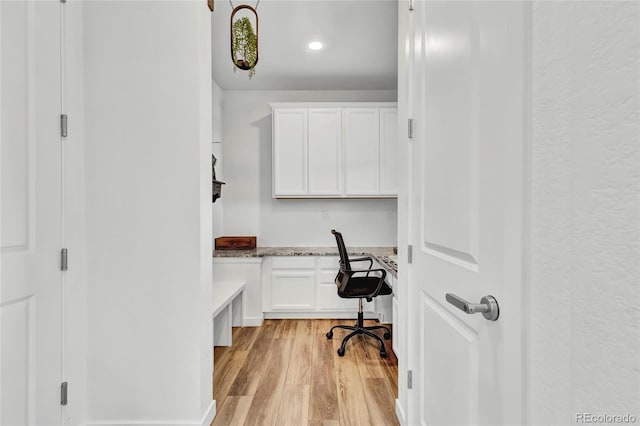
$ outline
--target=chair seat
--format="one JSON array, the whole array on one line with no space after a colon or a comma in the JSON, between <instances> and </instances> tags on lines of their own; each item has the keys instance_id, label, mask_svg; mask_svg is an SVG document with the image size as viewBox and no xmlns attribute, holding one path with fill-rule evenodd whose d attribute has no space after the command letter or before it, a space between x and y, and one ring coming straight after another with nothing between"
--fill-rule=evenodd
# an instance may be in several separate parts
<instances>
[{"instance_id":1,"label":"chair seat","mask_svg":"<svg viewBox=\"0 0 640 426\"><path fill-rule=\"evenodd\" d=\"M377 287L381 277L352 277L342 291L339 291L339 296L345 298L360 298L371 294ZM392 294L392 290L385 281L378 295L387 295Z\"/></svg>"}]
</instances>

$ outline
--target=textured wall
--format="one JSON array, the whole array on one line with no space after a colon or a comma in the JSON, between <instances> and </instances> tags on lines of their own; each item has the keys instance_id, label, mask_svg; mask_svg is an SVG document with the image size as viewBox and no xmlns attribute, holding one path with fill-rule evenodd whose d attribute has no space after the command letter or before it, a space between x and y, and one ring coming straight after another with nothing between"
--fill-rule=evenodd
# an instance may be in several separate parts
<instances>
[{"instance_id":1,"label":"textured wall","mask_svg":"<svg viewBox=\"0 0 640 426\"><path fill-rule=\"evenodd\" d=\"M529 356L529 419L532 424L576 424L575 413L588 412L595 414L634 414L640 420L640 357L639 188L640 155L639 150L640 2L538 2L533 6L532 23L532 218Z\"/></svg>"}]
</instances>

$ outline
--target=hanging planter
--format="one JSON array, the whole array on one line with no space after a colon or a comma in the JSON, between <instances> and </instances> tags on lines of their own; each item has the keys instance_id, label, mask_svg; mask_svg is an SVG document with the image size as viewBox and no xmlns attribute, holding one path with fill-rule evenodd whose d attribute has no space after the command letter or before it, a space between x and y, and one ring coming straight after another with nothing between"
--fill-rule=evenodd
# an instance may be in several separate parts
<instances>
[{"instance_id":1,"label":"hanging planter","mask_svg":"<svg viewBox=\"0 0 640 426\"><path fill-rule=\"evenodd\" d=\"M250 79L255 75L255 67L258 61L258 17L256 9L248 5L239 5L233 9L230 20L230 32L231 56L234 68L249 71L248 75ZM242 11L248 12L245 17L237 14ZM252 22L252 18L255 22L255 30Z\"/></svg>"}]
</instances>

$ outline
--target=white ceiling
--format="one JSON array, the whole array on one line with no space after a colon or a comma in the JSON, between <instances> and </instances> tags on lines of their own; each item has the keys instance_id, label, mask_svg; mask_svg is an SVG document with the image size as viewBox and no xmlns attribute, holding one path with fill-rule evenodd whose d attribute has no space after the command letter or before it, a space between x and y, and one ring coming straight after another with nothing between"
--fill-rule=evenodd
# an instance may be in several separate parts
<instances>
[{"instance_id":1,"label":"white ceiling","mask_svg":"<svg viewBox=\"0 0 640 426\"><path fill-rule=\"evenodd\" d=\"M259 59L254 77L250 80L246 71L238 70L234 73L230 55L230 17L232 9L228 1L216 0L215 10L212 14L213 36L213 77L224 90L371 90L396 89L397 71L397 0L262 0L257 9L259 17ZM313 40L320 40L327 46L319 51L311 51L306 45ZM255 1L249 0L243 3L255 6ZM235 0L232 5L244 4Z\"/></svg>"}]
</instances>

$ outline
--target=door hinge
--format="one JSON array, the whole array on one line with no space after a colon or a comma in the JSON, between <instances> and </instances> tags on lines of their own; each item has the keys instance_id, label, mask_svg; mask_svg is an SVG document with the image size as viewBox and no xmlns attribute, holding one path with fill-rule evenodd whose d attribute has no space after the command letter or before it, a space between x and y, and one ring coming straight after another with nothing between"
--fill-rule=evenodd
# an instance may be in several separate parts
<instances>
[{"instance_id":1,"label":"door hinge","mask_svg":"<svg viewBox=\"0 0 640 426\"><path fill-rule=\"evenodd\" d=\"M68 382L62 382L61 385L61 398L60 403L62 406L66 406L67 404L68 386Z\"/></svg>"},{"instance_id":2,"label":"door hinge","mask_svg":"<svg viewBox=\"0 0 640 426\"><path fill-rule=\"evenodd\" d=\"M408 245L407 250L407 260L410 265L412 262L413 255L412 254L412 245Z\"/></svg>"},{"instance_id":3,"label":"door hinge","mask_svg":"<svg viewBox=\"0 0 640 426\"><path fill-rule=\"evenodd\" d=\"M408 370L407 373L407 387L408 389L412 389L412 370Z\"/></svg>"},{"instance_id":4,"label":"door hinge","mask_svg":"<svg viewBox=\"0 0 640 426\"><path fill-rule=\"evenodd\" d=\"M408 137L409 139L413 139L414 136L412 135L414 134L413 129L413 120L414 119L410 118L408 120Z\"/></svg>"},{"instance_id":5,"label":"door hinge","mask_svg":"<svg viewBox=\"0 0 640 426\"><path fill-rule=\"evenodd\" d=\"M63 271L67 271L68 269L68 249L64 248L62 249L61 250L61 270Z\"/></svg>"},{"instance_id":6,"label":"door hinge","mask_svg":"<svg viewBox=\"0 0 640 426\"><path fill-rule=\"evenodd\" d=\"M67 114L61 114L60 117L61 137L67 137L68 133L68 118Z\"/></svg>"}]
</instances>

